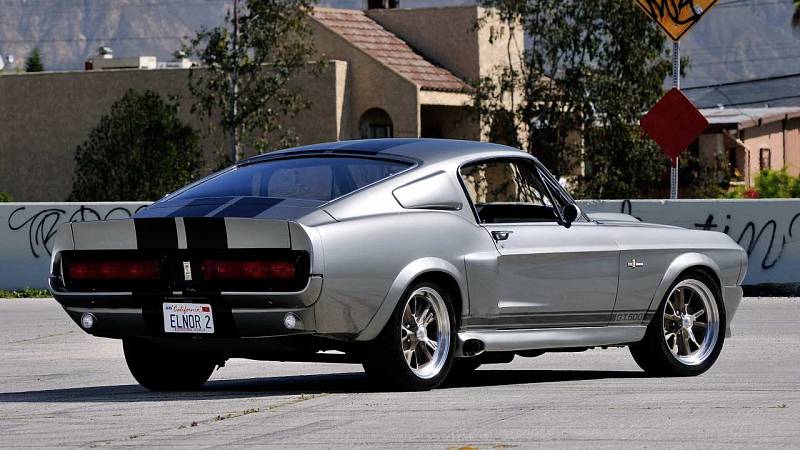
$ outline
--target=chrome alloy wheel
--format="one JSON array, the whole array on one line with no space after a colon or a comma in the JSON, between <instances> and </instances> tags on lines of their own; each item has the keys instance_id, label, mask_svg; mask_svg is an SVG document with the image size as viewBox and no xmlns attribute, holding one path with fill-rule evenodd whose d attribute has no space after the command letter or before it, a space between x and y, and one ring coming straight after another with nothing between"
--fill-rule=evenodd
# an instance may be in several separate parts
<instances>
[{"instance_id":1,"label":"chrome alloy wheel","mask_svg":"<svg viewBox=\"0 0 800 450\"><path fill-rule=\"evenodd\" d=\"M447 360L450 347L451 331L450 320L446 304L440 294L430 287L420 287L408 297L403 311L400 336L403 353L405 360L409 367L416 376L423 379L429 379L438 375L445 364Z\"/></svg>"},{"instance_id":2,"label":"chrome alloy wheel","mask_svg":"<svg viewBox=\"0 0 800 450\"><path fill-rule=\"evenodd\" d=\"M705 284L697 280L687 279L682 281L673 288L665 303L663 313L663 326L664 338L668 347L675 358L683 364L694 366L703 363L713 351L717 342L720 325L717 304L713 294Z\"/></svg>"}]
</instances>

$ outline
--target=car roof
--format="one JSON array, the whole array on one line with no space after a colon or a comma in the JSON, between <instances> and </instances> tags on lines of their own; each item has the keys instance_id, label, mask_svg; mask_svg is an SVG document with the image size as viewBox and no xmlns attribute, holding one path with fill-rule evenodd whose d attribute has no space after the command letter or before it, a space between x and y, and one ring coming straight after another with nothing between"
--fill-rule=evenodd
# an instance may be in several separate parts
<instances>
[{"instance_id":1,"label":"car roof","mask_svg":"<svg viewBox=\"0 0 800 450\"><path fill-rule=\"evenodd\" d=\"M521 154L528 154L521 150L502 145L483 142L456 140L419 138L413 139L392 138L390 139L375 139L342 141L316 144L276 151L252 157L241 162L247 164L282 157L305 154L360 154L372 156L395 156L417 160L424 165L432 164L450 160L458 160L471 159L482 156L515 156Z\"/></svg>"}]
</instances>

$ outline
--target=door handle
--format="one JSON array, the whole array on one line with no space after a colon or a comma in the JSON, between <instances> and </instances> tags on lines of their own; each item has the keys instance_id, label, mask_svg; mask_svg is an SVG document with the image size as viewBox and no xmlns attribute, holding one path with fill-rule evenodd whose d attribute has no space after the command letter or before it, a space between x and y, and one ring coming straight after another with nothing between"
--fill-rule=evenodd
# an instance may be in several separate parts
<instances>
[{"instance_id":1,"label":"door handle","mask_svg":"<svg viewBox=\"0 0 800 450\"><path fill-rule=\"evenodd\" d=\"M513 232L514 231L492 231L491 233L494 240L499 242L500 241L504 241L508 239Z\"/></svg>"}]
</instances>

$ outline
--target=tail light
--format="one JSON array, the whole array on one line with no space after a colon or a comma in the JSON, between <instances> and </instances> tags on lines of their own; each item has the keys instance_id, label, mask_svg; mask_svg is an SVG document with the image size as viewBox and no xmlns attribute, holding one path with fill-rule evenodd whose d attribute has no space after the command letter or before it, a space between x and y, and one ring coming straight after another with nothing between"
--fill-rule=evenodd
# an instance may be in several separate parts
<instances>
[{"instance_id":1,"label":"tail light","mask_svg":"<svg viewBox=\"0 0 800 450\"><path fill-rule=\"evenodd\" d=\"M67 265L67 276L72 280L157 280L161 278L161 273L159 261L155 260L149 260L145 261L73 261Z\"/></svg>"},{"instance_id":2,"label":"tail light","mask_svg":"<svg viewBox=\"0 0 800 450\"><path fill-rule=\"evenodd\" d=\"M202 263L202 272L206 280L291 280L295 278L297 270L295 263L283 261L247 261L207 260Z\"/></svg>"}]
</instances>

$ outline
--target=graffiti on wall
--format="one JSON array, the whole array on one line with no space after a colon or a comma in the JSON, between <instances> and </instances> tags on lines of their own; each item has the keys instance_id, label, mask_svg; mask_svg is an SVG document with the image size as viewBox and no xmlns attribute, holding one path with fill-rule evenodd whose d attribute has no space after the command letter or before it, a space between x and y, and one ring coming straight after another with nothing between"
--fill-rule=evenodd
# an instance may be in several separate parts
<instances>
[{"instance_id":1,"label":"graffiti on wall","mask_svg":"<svg viewBox=\"0 0 800 450\"><path fill-rule=\"evenodd\" d=\"M12 231L19 231L27 233L30 251L33 257L38 258L44 255L50 255L52 250L52 242L60 225L64 223L78 221L87 221L129 218L146 206L142 205L137 208L117 206L103 213L92 207L80 204L71 214L66 209L55 207L39 210L29 208L25 206L19 206L10 213L7 222L8 229Z\"/></svg>"}]
</instances>

